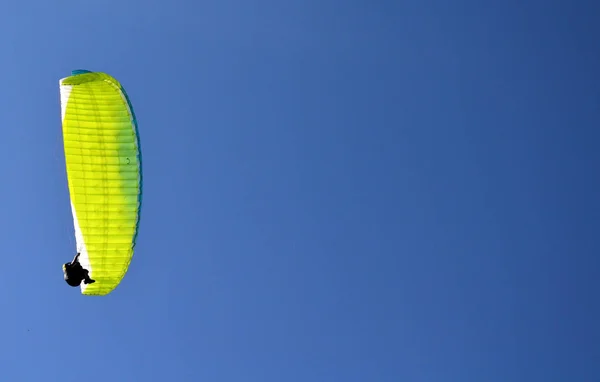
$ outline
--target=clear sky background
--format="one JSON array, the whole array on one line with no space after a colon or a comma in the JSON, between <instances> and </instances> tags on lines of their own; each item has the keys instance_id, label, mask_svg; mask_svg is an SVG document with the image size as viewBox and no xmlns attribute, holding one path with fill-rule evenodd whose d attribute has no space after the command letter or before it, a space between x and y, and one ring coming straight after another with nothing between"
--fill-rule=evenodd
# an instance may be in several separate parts
<instances>
[{"instance_id":1,"label":"clear sky background","mask_svg":"<svg viewBox=\"0 0 600 382\"><path fill-rule=\"evenodd\" d=\"M598 303L600 258L599 145L600 100L599 1L438 0L380 1L285 0L115 1L4 1L0 14L2 85L0 89L0 204L0 381L396 382L447 381L467 382L600 381L600 311ZM61 264L74 257L75 244L63 156L58 80L78 68L110 73L124 83L138 116L144 162L144 204L137 251L126 278L109 297L86 297L63 281Z\"/></svg>"}]
</instances>

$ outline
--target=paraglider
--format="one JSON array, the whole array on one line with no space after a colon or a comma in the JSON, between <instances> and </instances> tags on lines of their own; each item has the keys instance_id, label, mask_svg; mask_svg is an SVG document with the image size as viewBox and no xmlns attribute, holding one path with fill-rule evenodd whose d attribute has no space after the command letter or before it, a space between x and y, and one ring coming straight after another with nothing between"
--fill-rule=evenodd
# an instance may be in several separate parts
<instances>
[{"instance_id":1,"label":"paraglider","mask_svg":"<svg viewBox=\"0 0 600 382\"><path fill-rule=\"evenodd\" d=\"M73 287L80 286L82 281L85 284L91 284L96 281L89 277L89 271L83 268L79 262L80 253L77 253L73 260L70 262L63 264L63 268L64 278L67 284Z\"/></svg>"},{"instance_id":2,"label":"paraglider","mask_svg":"<svg viewBox=\"0 0 600 382\"><path fill-rule=\"evenodd\" d=\"M76 70L68 77L60 79L61 112L63 139L68 186L78 255L71 264L79 264L83 271L75 279L82 276L81 293L87 295L106 295L115 289L125 276L133 256L139 227L142 191L142 161L136 116L126 92L117 79L105 73Z\"/></svg>"}]
</instances>

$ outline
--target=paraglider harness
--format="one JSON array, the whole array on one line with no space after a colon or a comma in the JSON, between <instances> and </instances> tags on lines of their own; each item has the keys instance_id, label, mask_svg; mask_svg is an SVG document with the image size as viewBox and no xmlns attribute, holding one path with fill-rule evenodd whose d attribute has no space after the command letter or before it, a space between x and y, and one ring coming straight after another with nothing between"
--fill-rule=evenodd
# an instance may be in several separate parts
<instances>
[{"instance_id":1,"label":"paraglider harness","mask_svg":"<svg viewBox=\"0 0 600 382\"><path fill-rule=\"evenodd\" d=\"M82 281L86 284L90 284L95 282L95 280L91 279L89 275L89 271L83 268L79 262L80 253L78 252L72 261L68 263L63 264L63 271L65 280L70 286L75 287L80 286Z\"/></svg>"}]
</instances>

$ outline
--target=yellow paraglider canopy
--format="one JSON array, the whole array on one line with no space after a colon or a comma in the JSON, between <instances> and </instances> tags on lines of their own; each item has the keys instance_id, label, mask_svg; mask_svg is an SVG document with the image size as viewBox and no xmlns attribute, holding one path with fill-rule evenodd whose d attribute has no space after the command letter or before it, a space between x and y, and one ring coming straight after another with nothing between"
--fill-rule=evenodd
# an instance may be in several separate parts
<instances>
[{"instance_id":1,"label":"yellow paraglider canopy","mask_svg":"<svg viewBox=\"0 0 600 382\"><path fill-rule=\"evenodd\" d=\"M141 154L136 116L125 90L115 78L105 73L76 70L70 76L60 80L62 124L67 175L77 246L77 251L81 253L80 264L90 272L90 277L97 281L92 284L80 286L84 295L106 295L116 288L126 273L133 255L139 226L142 190L142 179Z\"/></svg>"}]
</instances>

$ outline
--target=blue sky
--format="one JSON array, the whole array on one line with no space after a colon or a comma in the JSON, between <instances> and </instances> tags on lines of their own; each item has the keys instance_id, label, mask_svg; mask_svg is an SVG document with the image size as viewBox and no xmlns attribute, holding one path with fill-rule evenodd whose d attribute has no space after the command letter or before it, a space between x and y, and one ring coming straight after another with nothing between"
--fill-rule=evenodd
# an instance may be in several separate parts
<instances>
[{"instance_id":1,"label":"blue sky","mask_svg":"<svg viewBox=\"0 0 600 382\"><path fill-rule=\"evenodd\" d=\"M329 1L118 1L7 2L0 13L1 68L0 157L1 186L0 266L0 381L193 381L230 382L592 381L600 379L600 341L598 291L600 209L598 171L600 57L598 47L600 3L592 1ZM63 282L61 264L72 258L75 248L62 145L58 80L78 68L111 73L126 86L139 119L144 162L145 197L137 253L126 277L113 294L103 298L87 298Z\"/></svg>"}]
</instances>

